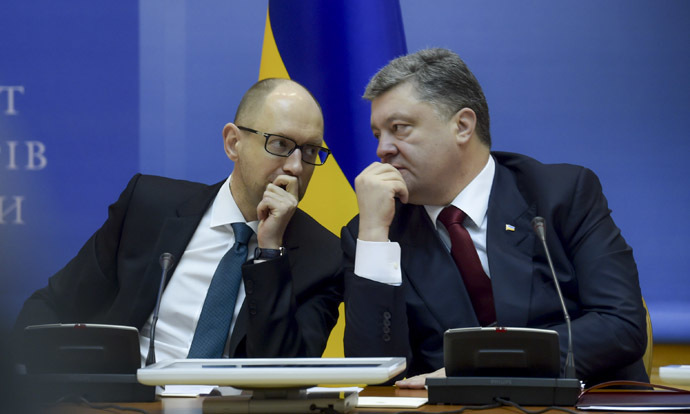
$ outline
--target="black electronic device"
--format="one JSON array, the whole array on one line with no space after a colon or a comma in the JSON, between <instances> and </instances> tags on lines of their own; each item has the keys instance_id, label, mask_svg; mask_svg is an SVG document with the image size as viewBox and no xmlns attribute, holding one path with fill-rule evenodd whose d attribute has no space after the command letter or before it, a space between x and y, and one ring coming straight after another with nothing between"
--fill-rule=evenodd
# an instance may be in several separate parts
<instances>
[{"instance_id":1,"label":"black electronic device","mask_svg":"<svg viewBox=\"0 0 690 414\"><path fill-rule=\"evenodd\" d=\"M48 402L66 398L83 398L89 401L153 401L155 397L155 387L142 385L137 381L136 372L141 366L138 330L134 327L110 325L88 324L50 324L27 326L24 331L24 354L25 374L20 378L27 391L27 395Z\"/></svg>"},{"instance_id":2,"label":"black electronic device","mask_svg":"<svg viewBox=\"0 0 690 414\"><path fill-rule=\"evenodd\" d=\"M560 357L558 339L558 332L551 330L524 328L480 327L451 329L444 333L444 364L447 376L485 376L489 377L498 376L542 377L551 378L559 377L560 367Z\"/></svg>"},{"instance_id":3,"label":"black electronic device","mask_svg":"<svg viewBox=\"0 0 690 414\"><path fill-rule=\"evenodd\" d=\"M486 404L493 403L497 397L524 405L574 405L581 391L580 382L576 379L560 378L560 357L557 331L528 328L476 327L447 330L444 336L444 362L447 378L427 378L429 403L468 404Z\"/></svg>"},{"instance_id":4,"label":"black electronic device","mask_svg":"<svg viewBox=\"0 0 690 414\"><path fill-rule=\"evenodd\" d=\"M563 378L507 377L448 377L446 378L427 378L426 383L428 390L428 403L433 404L447 404L482 405L495 403L497 398L507 400L520 405L547 406L574 406L581 392L581 385L577 379Z\"/></svg>"}]
</instances>

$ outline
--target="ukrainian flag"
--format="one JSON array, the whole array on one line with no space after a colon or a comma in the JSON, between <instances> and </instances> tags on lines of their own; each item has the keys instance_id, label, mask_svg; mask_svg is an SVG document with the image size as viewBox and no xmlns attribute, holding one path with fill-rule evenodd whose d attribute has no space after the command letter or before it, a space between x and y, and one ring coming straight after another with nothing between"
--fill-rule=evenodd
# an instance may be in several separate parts
<instances>
[{"instance_id":1,"label":"ukrainian flag","mask_svg":"<svg viewBox=\"0 0 690 414\"><path fill-rule=\"evenodd\" d=\"M407 54L399 0L269 0L259 79L272 77L287 78L297 81L309 89L321 104L325 120L325 144L332 150L332 157L322 166L316 168L305 197L299 206L335 234L339 236L341 227L357 214L357 205L353 186L356 175L376 159L376 141L371 134L369 103L361 98L366 85L373 74L395 57ZM344 324L342 316L333 332L324 356L343 356L342 339Z\"/></svg>"}]
</instances>

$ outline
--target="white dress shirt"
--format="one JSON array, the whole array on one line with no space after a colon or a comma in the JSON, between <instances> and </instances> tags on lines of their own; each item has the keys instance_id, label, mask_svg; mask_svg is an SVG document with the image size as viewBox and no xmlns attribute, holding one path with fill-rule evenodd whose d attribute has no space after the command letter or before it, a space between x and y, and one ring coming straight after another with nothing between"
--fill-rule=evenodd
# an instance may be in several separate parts
<instances>
[{"instance_id":1,"label":"white dress shirt","mask_svg":"<svg viewBox=\"0 0 690 414\"><path fill-rule=\"evenodd\" d=\"M451 203L465 212L467 216L463 224L468 231L477 251L483 268L486 274L490 277L486 241L488 204L495 172L495 162L490 155L488 162L482 170L455 198ZM402 284L401 259L401 248L397 242L380 242L358 240L356 245L355 264L355 275L386 284L398 286ZM446 206L434 206L424 205L425 209L446 247L450 251L450 238L444 225L437 220L440 213Z\"/></svg>"},{"instance_id":2,"label":"white dress shirt","mask_svg":"<svg viewBox=\"0 0 690 414\"><path fill-rule=\"evenodd\" d=\"M177 267L163 293L155 335L155 352L157 360L186 358L191 345L198 320L201 313L205 298L216 268L224 254L233 246L235 239L231 223L246 222L230 191L230 178L228 177L210 207L204 214ZM140 331L140 349L143 364L148 353L151 316ZM245 296L243 280L240 286L228 337L233 330ZM254 232L248 245L249 259L253 258L254 249L257 245L256 233L259 221L247 222Z\"/></svg>"}]
</instances>

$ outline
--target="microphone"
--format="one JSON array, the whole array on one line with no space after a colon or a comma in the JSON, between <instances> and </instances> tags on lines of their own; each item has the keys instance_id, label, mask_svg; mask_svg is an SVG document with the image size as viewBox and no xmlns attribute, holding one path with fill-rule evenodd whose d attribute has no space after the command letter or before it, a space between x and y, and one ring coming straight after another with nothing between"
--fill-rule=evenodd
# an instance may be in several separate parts
<instances>
[{"instance_id":1,"label":"microphone","mask_svg":"<svg viewBox=\"0 0 690 414\"><path fill-rule=\"evenodd\" d=\"M151 322L149 340L150 338L148 354L145 365L148 366L156 362L154 345L155 339L155 329L159 313L162 294L167 274L169 270L172 266L175 260L174 256L170 253L166 252L160 255L159 261L162 271L161 279L155 307L154 310Z\"/></svg>"},{"instance_id":2,"label":"microphone","mask_svg":"<svg viewBox=\"0 0 690 414\"><path fill-rule=\"evenodd\" d=\"M567 355L564 367L565 378L576 378L575 371L575 367L572 343L572 339L571 322L558 281L548 247L546 242L545 223L544 217L536 216L531 222L534 231L542 242L554 282L562 308L567 327L568 341Z\"/></svg>"}]
</instances>

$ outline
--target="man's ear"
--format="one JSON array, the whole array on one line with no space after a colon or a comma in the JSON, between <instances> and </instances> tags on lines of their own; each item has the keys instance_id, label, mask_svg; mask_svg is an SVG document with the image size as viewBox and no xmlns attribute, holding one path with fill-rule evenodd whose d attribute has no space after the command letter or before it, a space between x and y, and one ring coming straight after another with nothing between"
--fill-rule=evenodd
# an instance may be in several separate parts
<instances>
[{"instance_id":1,"label":"man's ear","mask_svg":"<svg viewBox=\"0 0 690 414\"><path fill-rule=\"evenodd\" d=\"M239 149L241 138L240 130L238 129L236 125L232 123L229 123L224 126L223 131L223 136L224 148L225 152L229 159L235 162L239 159Z\"/></svg>"},{"instance_id":2,"label":"man's ear","mask_svg":"<svg viewBox=\"0 0 690 414\"><path fill-rule=\"evenodd\" d=\"M474 133L475 131L477 119L475 112L469 108L463 108L454 114L452 120L455 130L455 134L459 144L463 144L468 142Z\"/></svg>"}]
</instances>

